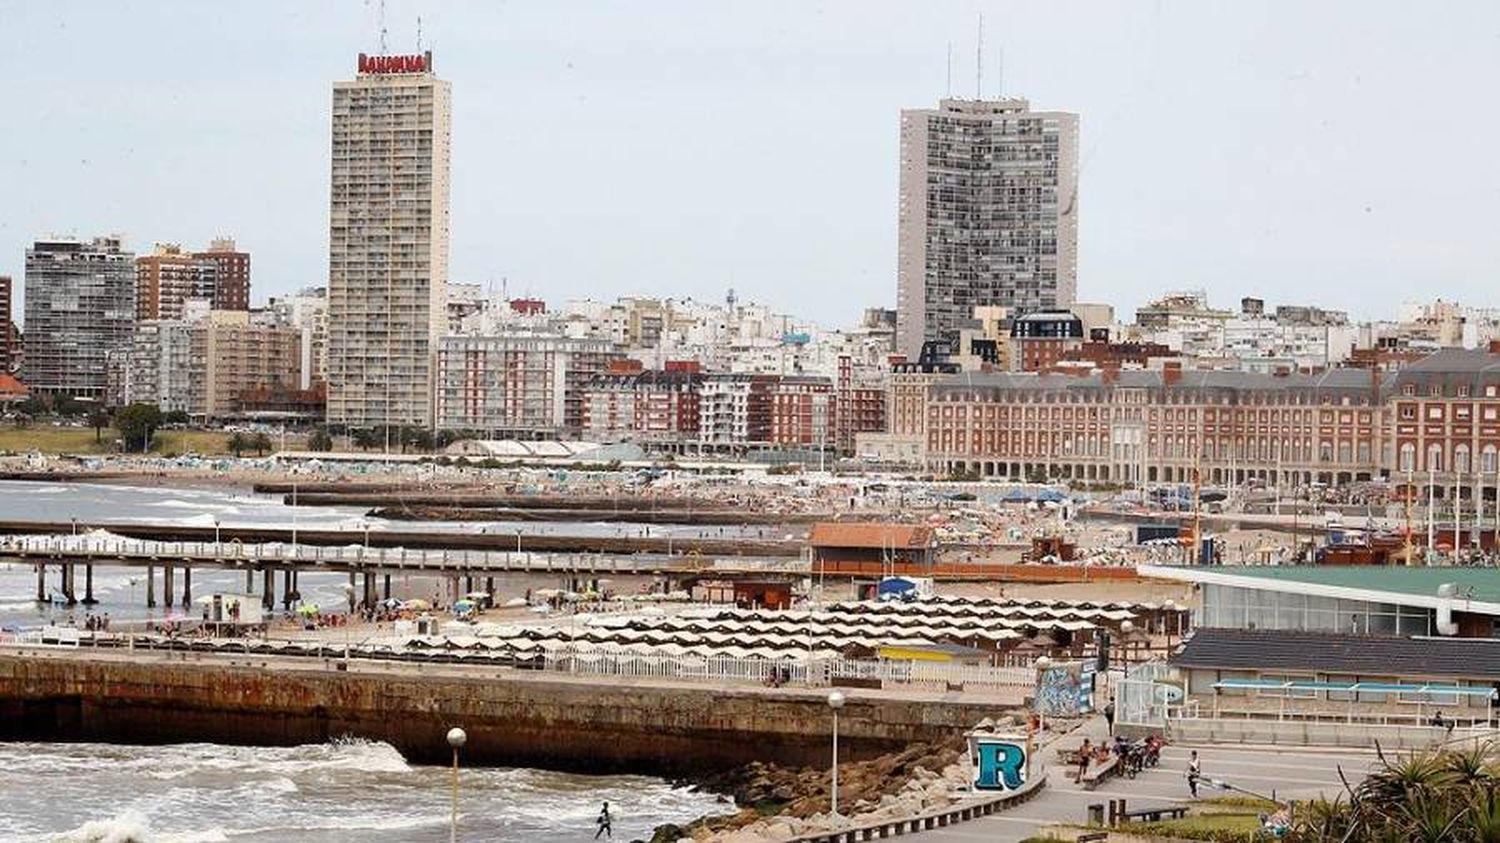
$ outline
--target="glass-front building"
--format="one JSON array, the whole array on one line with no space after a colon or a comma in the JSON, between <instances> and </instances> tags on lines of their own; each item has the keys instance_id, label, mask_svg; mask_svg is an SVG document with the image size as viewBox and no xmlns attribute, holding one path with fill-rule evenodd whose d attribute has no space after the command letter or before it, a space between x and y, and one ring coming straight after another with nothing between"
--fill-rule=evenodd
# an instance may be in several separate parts
<instances>
[{"instance_id":1,"label":"glass-front building","mask_svg":"<svg viewBox=\"0 0 1500 843\"><path fill-rule=\"evenodd\" d=\"M1195 626L1240 629L1296 630L1406 636L1435 634L1435 611L1429 608L1365 600L1333 598L1281 591L1205 583L1201 587L1202 609Z\"/></svg>"}]
</instances>

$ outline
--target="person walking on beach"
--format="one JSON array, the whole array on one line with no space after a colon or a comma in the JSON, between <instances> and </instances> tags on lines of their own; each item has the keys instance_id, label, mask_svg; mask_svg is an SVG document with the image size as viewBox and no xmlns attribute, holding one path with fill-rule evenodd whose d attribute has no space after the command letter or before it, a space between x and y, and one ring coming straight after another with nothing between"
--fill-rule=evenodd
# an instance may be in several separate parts
<instances>
[{"instance_id":1,"label":"person walking on beach","mask_svg":"<svg viewBox=\"0 0 1500 843\"><path fill-rule=\"evenodd\" d=\"M1111 696L1103 709L1103 714L1106 721L1108 734L1113 735L1113 728L1115 717L1115 708L1114 697Z\"/></svg>"},{"instance_id":2,"label":"person walking on beach","mask_svg":"<svg viewBox=\"0 0 1500 843\"><path fill-rule=\"evenodd\" d=\"M612 821L609 808L609 804L606 800L596 821L598 828L594 839L598 839L601 834L605 835L608 838L612 838Z\"/></svg>"},{"instance_id":3,"label":"person walking on beach","mask_svg":"<svg viewBox=\"0 0 1500 843\"><path fill-rule=\"evenodd\" d=\"M1198 783L1201 777L1201 766L1197 751L1192 751L1187 771L1187 780L1191 795L1194 799L1198 797Z\"/></svg>"}]
</instances>

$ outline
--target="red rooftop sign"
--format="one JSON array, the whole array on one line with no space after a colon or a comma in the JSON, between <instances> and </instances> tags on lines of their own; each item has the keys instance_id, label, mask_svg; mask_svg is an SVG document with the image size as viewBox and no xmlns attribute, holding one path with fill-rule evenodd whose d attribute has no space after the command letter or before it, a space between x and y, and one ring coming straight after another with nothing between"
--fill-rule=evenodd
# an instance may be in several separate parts
<instances>
[{"instance_id":1,"label":"red rooftop sign","mask_svg":"<svg viewBox=\"0 0 1500 843\"><path fill-rule=\"evenodd\" d=\"M358 58L358 72L362 74L397 74L430 72L432 65L432 52L428 51L421 55L371 56L361 53Z\"/></svg>"}]
</instances>

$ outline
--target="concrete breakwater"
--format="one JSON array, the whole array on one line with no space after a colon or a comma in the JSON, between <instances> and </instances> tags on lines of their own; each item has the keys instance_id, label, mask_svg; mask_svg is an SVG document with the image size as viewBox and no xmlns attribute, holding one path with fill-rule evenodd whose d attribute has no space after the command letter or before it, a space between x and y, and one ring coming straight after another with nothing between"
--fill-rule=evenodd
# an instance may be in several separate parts
<instances>
[{"instance_id":1,"label":"concrete breakwater","mask_svg":"<svg viewBox=\"0 0 1500 843\"><path fill-rule=\"evenodd\" d=\"M618 511L655 511L681 513L742 512L744 507L730 506L712 498L661 497L634 495L613 496L500 494L459 490L444 491L387 489L378 491L343 490L311 491L299 489L295 494L295 506L400 506L415 507L533 509ZM286 505L294 505L293 491L278 492ZM255 487L258 492L266 485L261 483Z\"/></svg>"},{"instance_id":2,"label":"concrete breakwater","mask_svg":"<svg viewBox=\"0 0 1500 843\"><path fill-rule=\"evenodd\" d=\"M0 737L8 739L109 741L135 743L209 742L266 745L316 743L348 735L389 742L411 760L442 762L449 756L443 736L452 725L463 725L470 737L464 756L472 763L525 766L593 773L632 772L669 776L704 776L756 761L792 766L826 766L831 723L824 693L815 690L712 687L689 683L587 680L450 666L370 665L356 660L344 671L336 660L309 665L296 660L50 650L45 652L0 649ZM840 759L866 759L901 750L913 743L947 741L984 717L1007 714L1000 704L854 689L840 715Z\"/></svg>"},{"instance_id":3,"label":"concrete breakwater","mask_svg":"<svg viewBox=\"0 0 1500 843\"><path fill-rule=\"evenodd\" d=\"M788 558L801 556L804 544L796 540L639 536L521 535L498 532L474 533L380 530L364 531L354 530L302 529L296 530L296 541L302 545L342 546L365 543L372 547L434 549L510 551L520 550L542 553L656 554L695 555L710 557L744 556ZM292 541L291 528L230 526L216 527L113 522L29 521L0 521L0 535L69 534L98 528L128 538L166 541L242 543L249 544Z\"/></svg>"},{"instance_id":4,"label":"concrete breakwater","mask_svg":"<svg viewBox=\"0 0 1500 843\"><path fill-rule=\"evenodd\" d=\"M825 518L820 516L804 514L786 515L738 510L573 509L448 507L444 506L401 505L380 507L371 511L371 516L392 520L425 521L522 521L553 522L568 521L677 525L783 525L797 523L811 523Z\"/></svg>"}]
</instances>

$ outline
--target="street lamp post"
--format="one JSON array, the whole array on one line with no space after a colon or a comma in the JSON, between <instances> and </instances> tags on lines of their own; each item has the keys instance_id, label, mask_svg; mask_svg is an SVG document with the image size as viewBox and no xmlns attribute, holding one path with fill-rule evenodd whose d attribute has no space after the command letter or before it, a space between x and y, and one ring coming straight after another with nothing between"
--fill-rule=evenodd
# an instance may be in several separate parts
<instances>
[{"instance_id":1,"label":"street lamp post","mask_svg":"<svg viewBox=\"0 0 1500 843\"><path fill-rule=\"evenodd\" d=\"M846 699L843 693L834 690L827 696L827 702L832 711L832 773L831 812L834 816L838 816L838 713L845 703Z\"/></svg>"},{"instance_id":2,"label":"street lamp post","mask_svg":"<svg viewBox=\"0 0 1500 843\"><path fill-rule=\"evenodd\" d=\"M459 797L459 750L465 745L467 738L466 732L462 728L454 727L448 731L446 738L452 750L451 820L450 831L450 843L456 843L457 835L457 824Z\"/></svg>"},{"instance_id":3,"label":"street lamp post","mask_svg":"<svg viewBox=\"0 0 1500 843\"><path fill-rule=\"evenodd\" d=\"M218 554L220 550L220 529L221 523L220 519L216 517L214 520L215 534L215 553Z\"/></svg>"}]
</instances>

